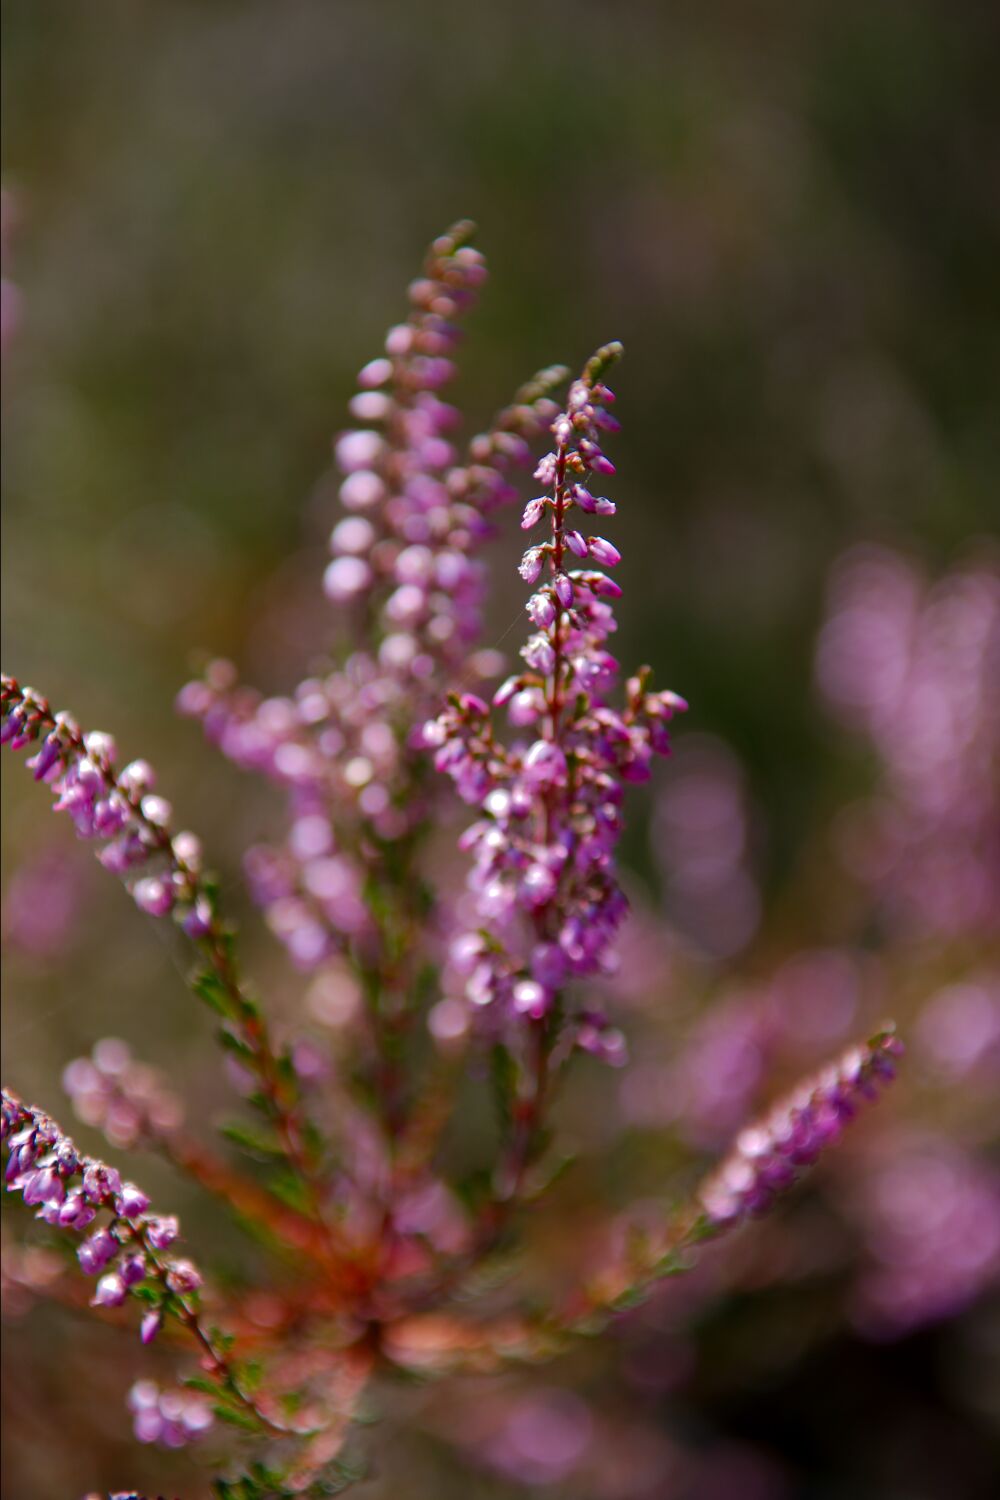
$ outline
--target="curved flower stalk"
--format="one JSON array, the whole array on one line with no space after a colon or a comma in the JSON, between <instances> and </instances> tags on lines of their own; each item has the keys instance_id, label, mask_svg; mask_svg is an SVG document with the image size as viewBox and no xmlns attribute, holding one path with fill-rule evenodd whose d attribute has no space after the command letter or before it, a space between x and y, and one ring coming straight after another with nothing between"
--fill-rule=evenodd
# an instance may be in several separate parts
<instances>
[{"instance_id":1,"label":"curved flower stalk","mask_svg":"<svg viewBox=\"0 0 1000 1500\"><path fill-rule=\"evenodd\" d=\"M178 1217L151 1214L149 1196L106 1163L80 1153L73 1142L49 1116L4 1088L0 1097L0 1137L8 1155L4 1178L7 1191L20 1193L26 1205L36 1207L36 1217L56 1228L74 1233L90 1230L76 1250L82 1272L98 1278L90 1306L117 1310L131 1297L144 1308L139 1332L143 1344L152 1343L166 1323L177 1323L193 1342L207 1378L201 1385L217 1400L215 1411L273 1437L310 1436L308 1428L293 1427L267 1413L247 1388L232 1357L233 1339L206 1325L200 1308L201 1271L188 1259L167 1254L181 1236ZM184 1405L185 1418L157 1435L171 1447L202 1436L212 1421L208 1408L191 1421L191 1407ZM145 1441L155 1441L147 1423Z\"/></svg>"},{"instance_id":2,"label":"curved flower stalk","mask_svg":"<svg viewBox=\"0 0 1000 1500\"><path fill-rule=\"evenodd\" d=\"M554 1325L586 1331L595 1315L631 1306L657 1280L689 1269L689 1252L704 1240L713 1239L764 1213L838 1140L863 1103L876 1100L879 1087L892 1082L903 1048L890 1022L866 1041L850 1047L819 1072L801 1081L760 1119L742 1130L729 1152L659 1235L639 1232L630 1238L627 1254L619 1265L603 1269L555 1318Z\"/></svg>"},{"instance_id":3,"label":"curved flower stalk","mask_svg":"<svg viewBox=\"0 0 1000 1500\"><path fill-rule=\"evenodd\" d=\"M0 1136L9 1154L4 1176L7 1190L21 1193L25 1203L36 1208L36 1216L51 1225L72 1232L89 1228L104 1210L110 1218L82 1241L76 1254L84 1273L100 1277L91 1305L118 1308L142 1286L148 1308L142 1321L141 1338L147 1344L159 1333L165 1315L172 1314L186 1322L195 1316L187 1297L202 1285L202 1276L190 1261L169 1259L162 1254L180 1237L177 1217L151 1215L149 1197L100 1160L82 1155L51 1118L4 1089L0 1109Z\"/></svg>"},{"instance_id":4,"label":"curved flower stalk","mask_svg":"<svg viewBox=\"0 0 1000 1500\"><path fill-rule=\"evenodd\" d=\"M875 1099L879 1084L893 1080L896 1060L902 1053L902 1045L889 1025L865 1043L848 1048L837 1060L784 1096L763 1118L739 1134L732 1151L699 1191L698 1197L711 1228L716 1231L768 1210L777 1194L793 1185L805 1167L811 1166L825 1149L836 1142L863 1100Z\"/></svg>"},{"instance_id":5,"label":"curved flower stalk","mask_svg":"<svg viewBox=\"0 0 1000 1500\"><path fill-rule=\"evenodd\" d=\"M206 964L192 979L192 988L221 1018L220 1039L252 1075L256 1086L252 1097L274 1128L282 1152L306 1185L315 1183L316 1141L301 1114L294 1074L289 1064L275 1052L260 1007L243 984L236 963L231 932L218 913L214 885L203 869L200 843L193 833L172 831L173 811L168 801L154 793L155 774L146 761L135 761L118 771L113 738L101 732L83 733L69 713L53 713L43 696L4 674L0 683L0 742L15 750L37 746L26 766L56 795L55 810L68 813L80 837L102 842L99 858L104 867L123 878L139 910L156 917L171 916L197 948ZM312 1209L322 1219L314 1187Z\"/></svg>"},{"instance_id":6,"label":"curved flower stalk","mask_svg":"<svg viewBox=\"0 0 1000 1500\"><path fill-rule=\"evenodd\" d=\"M571 1337L598 1332L610 1318L639 1304L659 1280L691 1270L698 1247L761 1215L834 1145L863 1102L874 1101L880 1087L892 1081L903 1049L890 1023L866 1041L853 1046L815 1075L802 1081L756 1122L742 1130L729 1153L685 1203L665 1219L659 1230L629 1226L623 1235L624 1249L616 1256L602 1255L600 1268L582 1282L548 1313L530 1320L513 1313L480 1325L459 1316L435 1313L400 1320L388 1333L387 1353L403 1367L439 1374L464 1369L486 1372L502 1365L550 1359L564 1349Z\"/></svg>"}]
</instances>

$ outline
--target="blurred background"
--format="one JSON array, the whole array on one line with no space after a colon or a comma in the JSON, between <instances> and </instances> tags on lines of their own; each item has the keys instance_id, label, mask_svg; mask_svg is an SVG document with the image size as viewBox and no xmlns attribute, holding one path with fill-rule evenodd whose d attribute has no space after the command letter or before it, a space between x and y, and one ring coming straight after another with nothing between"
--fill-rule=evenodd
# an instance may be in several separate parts
<instances>
[{"instance_id":1,"label":"blurred background","mask_svg":"<svg viewBox=\"0 0 1000 1500\"><path fill-rule=\"evenodd\" d=\"M635 915L617 988L634 1061L624 1074L584 1064L563 1112L591 1167L561 1190L561 1223L571 1228L708 1160L774 1091L889 1011L899 1017L911 1054L898 1088L804 1193L619 1326L607 1342L528 1378L394 1398L370 1494L498 1500L534 1492L562 1500L985 1500L998 1492L1000 1202L995 1154L1000 1053L998 821L1000 258L998 8L975 0L703 5L555 0L463 7L426 0L135 4L7 1L3 13L5 667L154 765L183 820L204 834L234 907L246 911L239 853L275 822L269 793L217 759L171 705L201 651L233 655L262 688L289 688L324 628L317 581L335 498L328 449L361 364L377 352L429 239L459 215L475 218L493 274L468 336L457 394L475 430L535 368L620 337L618 476L622 660L645 660L691 703L673 762L634 804L627 847ZM19 769L4 767L4 1078L65 1119L64 1063L110 1033L182 1082L192 1124L212 1119L218 1074L171 941L136 915ZM205 1495L196 1467L133 1446L122 1399L143 1363L134 1339L12 1289L7 1337L3 1488L10 1500L50 1500L128 1485ZM238 1263L203 1201L165 1168L143 1159L141 1181ZM496 544L492 641L521 610L517 535ZM299 993L258 923L248 953L280 1011Z\"/></svg>"}]
</instances>

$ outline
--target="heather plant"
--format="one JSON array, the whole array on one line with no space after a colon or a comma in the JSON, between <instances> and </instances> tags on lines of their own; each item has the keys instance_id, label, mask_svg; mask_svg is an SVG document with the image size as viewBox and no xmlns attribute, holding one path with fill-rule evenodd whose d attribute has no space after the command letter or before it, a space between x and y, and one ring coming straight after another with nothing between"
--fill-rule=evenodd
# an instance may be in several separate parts
<instances>
[{"instance_id":1,"label":"heather plant","mask_svg":"<svg viewBox=\"0 0 1000 1500\"><path fill-rule=\"evenodd\" d=\"M686 702L639 668L620 687L614 655L617 546L602 534L616 507L601 491L616 472L604 446L618 428L609 377L622 349L604 345L569 384L561 366L539 372L465 449L457 439L458 413L441 395L453 376L461 324L487 274L467 223L434 241L404 318L360 374L349 428L334 441L343 513L333 526L322 588L331 605L329 642L288 697L266 697L243 685L230 662L214 661L177 701L230 761L279 787L288 808L284 839L246 852L251 894L296 971L350 988L350 1022L334 1056L258 992L242 970L237 939L197 837L182 827L145 759L121 764L115 742L4 676L2 741L16 752L144 915L175 924L192 949L191 990L215 1017L225 1076L245 1106L218 1149L186 1125L177 1086L111 1037L67 1065L63 1084L78 1117L119 1151L157 1151L223 1202L259 1242L269 1270L265 1285L214 1277L208 1248L184 1243L179 1222L109 1164L79 1150L53 1118L5 1090L2 1101L7 1183L93 1286L90 1305L171 1350L177 1387L142 1378L127 1397L136 1439L175 1448L198 1443L222 1497L336 1494L361 1474L374 1438L360 1436L387 1381L464 1371L480 1374L553 1357L643 1298L657 1280L690 1270L698 1247L770 1208L892 1074L899 1045L889 1025L841 1052L748 1124L703 1183L663 1181L674 1207L622 1216L603 1253L542 1302L513 1253L567 1162L556 1125L560 1090L583 1054L625 1068L628 1029L611 1006L618 939L628 908L616 862L629 785L647 780ZM484 546L519 494L518 471L534 475L521 522L529 543L520 564L529 626L517 669L502 681L497 651L483 649ZM470 1165L452 1150L469 1086L492 1097L489 1153ZM468 878L457 892L441 872L440 830L463 803L474 815L458 839ZM77 1298L71 1277L50 1268L34 1289ZM739 1030L723 1012L723 1038Z\"/></svg>"}]
</instances>

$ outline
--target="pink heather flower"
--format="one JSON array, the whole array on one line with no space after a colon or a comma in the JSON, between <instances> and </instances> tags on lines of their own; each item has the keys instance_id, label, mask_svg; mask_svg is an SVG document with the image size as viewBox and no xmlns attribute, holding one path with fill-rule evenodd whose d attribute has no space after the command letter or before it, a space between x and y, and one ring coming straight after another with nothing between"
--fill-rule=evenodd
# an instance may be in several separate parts
<instances>
[{"instance_id":1,"label":"pink heather flower","mask_svg":"<svg viewBox=\"0 0 1000 1500\"><path fill-rule=\"evenodd\" d=\"M353 555L342 555L328 565L323 578L323 588L328 598L336 604L351 600L363 594L372 581L372 572L367 562Z\"/></svg>"},{"instance_id":2,"label":"pink heather flower","mask_svg":"<svg viewBox=\"0 0 1000 1500\"><path fill-rule=\"evenodd\" d=\"M124 1284L129 1287L135 1285L144 1280L147 1274L147 1267L145 1258L142 1253L135 1253L124 1258L121 1264L119 1273Z\"/></svg>"},{"instance_id":3,"label":"pink heather flower","mask_svg":"<svg viewBox=\"0 0 1000 1500\"><path fill-rule=\"evenodd\" d=\"M338 466L344 474L348 474L360 470L369 470L378 462L384 451L384 442L378 432L367 430L346 433L338 439L335 445L335 454Z\"/></svg>"},{"instance_id":4,"label":"pink heather flower","mask_svg":"<svg viewBox=\"0 0 1000 1500\"><path fill-rule=\"evenodd\" d=\"M37 1215L56 1228L72 1231L83 1229L103 1210L111 1217L77 1246L77 1257L84 1273L100 1278L91 1305L99 1307L118 1307L149 1273L147 1255L170 1245L180 1233L177 1219L148 1216L149 1198L132 1183L123 1184L118 1172L101 1161L82 1155L52 1119L4 1089L0 1114L0 1135L8 1154L5 1176L7 1190L21 1192L26 1202L37 1205ZM167 1276L176 1278L170 1291L192 1291L201 1284L200 1274L190 1261L176 1261L168 1267ZM127 1047L110 1039L94 1050L112 1072L116 1063L123 1073L130 1063ZM81 1086L85 1068L97 1075L96 1065L84 1058L72 1069L73 1081ZM151 1312L162 1318L162 1309L148 1309L141 1333L146 1343L156 1332L147 1321Z\"/></svg>"},{"instance_id":5,"label":"pink heather flower","mask_svg":"<svg viewBox=\"0 0 1000 1500\"><path fill-rule=\"evenodd\" d=\"M990 553L971 560L931 585L912 564L886 548L867 546L851 549L832 569L828 590L828 612L816 653L816 679L832 710L846 727L867 737L879 757L882 772L873 797L848 809L841 821L838 843L842 860L856 878L876 895L882 915L893 929L951 937L992 935L1000 902L1000 869L994 832L1000 821L1000 780L995 773L1000 746L1000 697L995 690L1000 654L1000 573Z\"/></svg>"},{"instance_id":6,"label":"pink heather flower","mask_svg":"<svg viewBox=\"0 0 1000 1500\"><path fill-rule=\"evenodd\" d=\"M124 1280L118 1273L111 1273L102 1277L99 1281L94 1295L91 1301L91 1306L108 1307L118 1307L124 1303L128 1290Z\"/></svg>"},{"instance_id":7,"label":"pink heather flower","mask_svg":"<svg viewBox=\"0 0 1000 1500\"><path fill-rule=\"evenodd\" d=\"M176 1216L153 1217L147 1222L146 1231L149 1242L155 1249L160 1250L167 1249L179 1236L179 1222Z\"/></svg>"},{"instance_id":8,"label":"pink heather flower","mask_svg":"<svg viewBox=\"0 0 1000 1500\"><path fill-rule=\"evenodd\" d=\"M527 530L548 514L552 539L526 552L519 571L532 584L547 564L549 579L528 601L527 611L536 629L521 652L526 670L506 681L493 700L516 728L534 726L535 739L505 747L497 742L485 708L454 701L424 732L425 743L435 747L435 764L452 778L462 798L478 807L484 818L462 843L474 854L470 883L478 924L490 934L491 944L465 981L467 1000L476 1005L539 1021L551 1012L554 994L570 978L596 973L610 961L611 943L627 904L615 877L613 855L620 832L623 783L648 777L652 755L668 750L666 723L686 705L675 694L649 693L645 671L628 682L623 712L608 701L618 666L604 645L616 625L606 600L621 592L602 572L566 568L569 554L614 566L620 558L617 549L600 537L585 539L568 521L574 506L592 513L613 514L611 501L596 500L581 481L591 472L614 472L596 440L605 406L612 398L601 377L620 351L613 345L598 353L570 389L567 409L551 424L557 447L539 463L535 476L550 492L529 502L521 523ZM601 1052L601 1028L590 1022L577 1039L590 1050Z\"/></svg>"},{"instance_id":9,"label":"pink heather flower","mask_svg":"<svg viewBox=\"0 0 1000 1500\"><path fill-rule=\"evenodd\" d=\"M202 1285L203 1279L200 1273L191 1261L185 1259L172 1262L169 1267L167 1274L167 1284L171 1291L180 1294L188 1293L197 1289Z\"/></svg>"},{"instance_id":10,"label":"pink heather flower","mask_svg":"<svg viewBox=\"0 0 1000 1500\"><path fill-rule=\"evenodd\" d=\"M732 1151L702 1187L699 1199L710 1223L718 1228L768 1208L777 1193L790 1186L805 1167L812 1164L825 1148L837 1140L862 1100L874 1098L878 1084L893 1079L896 1059L903 1049L889 1028L866 1043L849 1049L834 1063L777 1103L763 1120L741 1132Z\"/></svg>"},{"instance_id":11,"label":"pink heather flower","mask_svg":"<svg viewBox=\"0 0 1000 1500\"><path fill-rule=\"evenodd\" d=\"M94 1275L99 1274L120 1249L119 1243L107 1228L97 1231L79 1246L77 1253L80 1265L87 1274Z\"/></svg>"},{"instance_id":12,"label":"pink heather flower","mask_svg":"<svg viewBox=\"0 0 1000 1500\"><path fill-rule=\"evenodd\" d=\"M49 705L39 694L4 674L0 682L0 741L16 750L33 744L40 747L29 763L53 791L55 811L68 813L81 838L103 842L99 857L106 868L122 877L137 876L130 889L139 909L158 918L172 913L182 926L197 913L194 936L206 938L216 933L211 905L201 888L200 858L189 864L182 853L193 837L180 835L177 849L171 834L172 808L165 799L151 792L156 777L146 761L134 761L118 772L115 765L116 747L112 737L96 730L84 735L69 714L51 712Z\"/></svg>"},{"instance_id":13,"label":"pink heather flower","mask_svg":"<svg viewBox=\"0 0 1000 1500\"><path fill-rule=\"evenodd\" d=\"M173 893L169 884L157 877L147 877L137 882L133 889L132 894L137 906L148 915L165 916L171 911L173 903Z\"/></svg>"},{"instance_id":14,"label":"pink heather flower","mask_svg":"<svg viewBox=\"0 0 1000 1500\"><path fill-rule=\"evenodd\" d=\"M551 626L556 616L556 608L550 595L546 592L541 592L532 596L526 607L529 616L534 624L542 629Z\"/></svg>"},{"instance_id":15,"label":"pink heather flower","mask_svg":"<svg viewBox=\"0 0 1000 1500\"><path fill-rule=\"evenodd\" d=\"M621 560L621 554L614 545L602 538L592 536L587 539L587 547L592 558L603 566L614 566Z\"/></svg>"},{"instance_id":16,"label":"pink heather flower","mask_svg":"<svg viewBox=\"0 0 1000 1500\"><path fill-rule=\"evenodd\" d=\"M521 979L512 986L512 1000L514 1009L519 1013L539 1020L547 1011L551 1003L551 995L534 979Z\"/></svg>"},{"instance_id":17,"label":"pink heather flower","mask_svg":"<svg viewBox=\"0 0 1000 1500\"><path fill-rule=\"evenodd\" d=\"M152 1380L139 1380L132 1387L126 1400L133 1418L133 1430L138 1441L175 1449L183 1447L204 1437L213 1425L213 1416L207 1399L193 1392L162 1389Z\"/></svg>"},{"instance_id":18,"label":"pink heather flower","mask_svg":"<svg viewBox=\"0 0 1000 1500\"><path fill-rule=\"evenodd\" d=\"M161 1310L157 1309L145 1314L141 1320L140 1331L140 1339L144 1346L153 1342L162 1327L163 1317Z\"/></svg>"},{"instance_id":19,"label":"pink heather flower","mask_svg":"<svg viewBox=\"0 0 1000 1500\"><path fill-rule=\"evenodd\" d=\"M516 497L509 473L530 460L530 442L556 415L549 393L565 372L543 370L460 456L453 441L457 414L440 393L453 376L461 318L474 303L486 275L483 258L470 242L474 227L464 222L432 242L421 277L410 286L410 313L386 337L385 353L364 366L350 411L363 427L339 434L334 448L345 515L333 525L323 591L342 611L339 654L321 676L304 680L287 698L266 699L237 685L232 667L214 662L202 682L184 688L177 707L201 719L207 734L234 763L275 780L287 790L292 829L308 819L324 822L352 879L334 894L296 837L264 856L257 850L247 868L251 892L298 969L317 970L355 943L368 943L378 924L364 895L371 843L401 845L432 818L436 792L424 776L420 737L409 726L429 718L455 680L486 675L489 660L473 650L481 631L485 576L477 551L492 533L490 515ZM193 936L201 931L198 905L178 919ZM128 869L129 850L115 852ZM403 891L416 888L404 874Z\"/></svg>"},{"instance_id":20,"label":"pink heather flower","mask_svg":"<svg viewBox=\"0 0 1000 1500\"><path fill-rule=\"evenodd\" d=\"M558 602L564 609L568 609L572 606L574 598L573 587L569 577L564 573L558 573L555 578L553 587Z\"/></svg>"},{"instance_id":21,"label":"pink heather flower","mask_svg":"<svg viewBox=\"0 0 1000 1500\"><path fill-rule=\"evenodd\" d=\"M147 1195L131 1183L125 1183L118 1200L118 1207L120 1212L125 1218L132 1219L142 1215L149 1207L150 1201Z\"/></svg>"},{"instance_id":22,"label":"pink heather flower","mask_svg":"<svg viewBox=\"0 0 1000 1500\"><path fill-rule=\"evenodd\" d=\"M116 1038L106 1038L94 1045L91 1056L76 1058L64 1069L62 1083L76 1115L83 1123L100 1129L115 1148L131 1149L143 1141L162 1140L176 1130L184 1116L181 1102L160 1073L135 1061L126 1045ZM125 1184L121 1193L139 1193L132 1184ZM138 1208L140 1213L145 1212L148 1203Z\"/></svg>"}]
</instances>

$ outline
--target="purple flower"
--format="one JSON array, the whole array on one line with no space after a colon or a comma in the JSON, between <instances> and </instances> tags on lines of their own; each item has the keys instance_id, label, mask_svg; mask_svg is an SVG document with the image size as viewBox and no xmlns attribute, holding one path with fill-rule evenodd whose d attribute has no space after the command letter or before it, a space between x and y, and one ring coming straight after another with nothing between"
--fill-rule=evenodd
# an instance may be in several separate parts
<instances>
[{"instance_id":1,"label":"purple flower","mask_svg":"<svg viewBox=\"0 0 1000 1500\"><path fill-rule=\"evenodd\" d=\"M877 1085L893 1079L896 1059L903 1049L890 1028L885 1030L863 1045L849 1048L838 1060L777 1103L763 1120L741 1132L732 1151L700 1189L699 1200L710 1224L718 1228L769 1208L775 1195L793 1183L802 1168L811 1164L827 1146L835 1142L863 1099L874 1098Z\"/></svg>"},{"instance_id":2,"label":"purple flower","mask_svg":"<svg viewBox=\"0 0 1000 1500\"><path fill-rule=\"evenodd\" d=\"M148 1196L131 1183L125 1183L118 1199L118 1209L123 1216L129 1219L133 1219L145 1213L150 1203Z\"/></svg>"},{"instance_id":3,"label":"purple flower","mask_svg":"<svg viewBox=\"0 0 1000 1500\"><path fill-rule=\"evenodd\" d=\"M551 423L557 446L539 464L535 475L550 492L529 502L521 523L527 530L549 515L551 540L526 552L519 571L533 585L547 562L549 578L528 600L527 611L536 630L521 651L526 670L506 681L493 700L516 728L533 726L534 739L502 747L483 718L449 708L434 723L435 764L452 777L462 797L478 806L488 821L474 825L466 842L475 864L469 881L477 922L493 939L465 981L467 1000L481 1009L505 996L511 1015L540 1023L552 1010L554 994L572 977L590 975L605 966L626 904L614 873L614 851L621 829L622 785L648 777L652 755L668 751L667 721L685 705L675 694L649 692L645 670L629 681L623 711L608 702L618 666L604 644L616 625L608 602L622 592L605 574L591 569L565 570L569 555L614 567L621 555L605 538L585 537L569 523L574 507L591 514L614 514L612 501L594 497L582 481L589 472L613 473L598 443L598 432L611 429L604 407L613 399L602 377L620 350L612 345L596 354L570 391L566 410ZM619 1035L589 1023L577 1031L577 1044L617 1062L624 1057Z\"/></svg>"},{"instance_id":4,"label":"purple flower","mask_svg":"<svg viewBox=\"0 0 1000 1500\"><path fill-rule=\"evenodd\" d=\"M97 1210L87 1202L82 1190L74 1189L65 1199L59 1209L58 1222L60 1227L79 1230L87 1226L96 1216Z\"/></svg>"},{"instance_id":5,"label":"purple flower","mask_svg":"<svg viewBox=\"0 0 1000 1500\"><path fill-rule=\"evenodd\" d=\"M202 1397L192 1392L162 1389L150 1380L140 1380L131 1387L127 1401L133 1420L133 1430L138 1441L173 1448L180 1448L203 1437L214 1424L210 1404Z\"/></svg>"},{"instance_id":6,"label":"purple flower","mask_svg":"<svg viewBox=\"0 0 1000 1500\"><path fill-rule=\"evenodd\" d=\"M148 1216L149 1197L132 1183L123 1184L117 1170L100 1161L80 1155L71 1141L50 1118L3 1089L0 1116L1 1135L9 1155L6 1177L8 1191L22 1191L29 1202L41 1204L38 1213L52 1226L69 1232L86 1228L102 1210L111 1215L111 1223L98 1228L77 1246L77 1257L84 1273L100 1277L92 1303L96 1306L120 1306L130 1291L151 1274L149 1259L154 1251L165 1249L177 1238L180 1229L176 1217ZM103 1110L123 1099L142 1082L143 1107L152 1118L165 1101L157 1097L155 1076L147 1072L137 1081L126 1044L109 1037L95 1046L93 1058L77 1059L66 1068L65 1085L92 1123L106 1123ZM201 1285L201 1275L190 1261L180 1260L159 1269L172 1291L187 1292ZM156 1331L146 1317L143 1323L143 1341L151 1339Z\"/></svg>"},{"instance_id":7,"label":"purple flower","mask_svg":"<svg viewBox=\"0 0 1000 1500\"><path fill-rule=\"evenodd\" d=\"M179 1222L175 1216L152 1217L146 1223L146 1234L149 1242L156 1250L163 1250L169 1247L177 1238L179 1234Z\"/></svg>"},{"instance_id":8,"label":"purple flower","mask_svg":"<svg viewBox=\"0 0 1000 1500\"><path fill-rule=\"evenodd\" d=\"M512 986L512 1001L515 1011L537 1020L545 1015L551 1004L551 995L534 979L521 979Z\"/></svg>"},{"instance_id":9,"label":"purple flower","mask_svg":"<svg viewBox=\"0 0 1000 1500\"><path fill-rule=\"evenodd\" d=\"M363 366L349 411L363 426L340 434L334 446L344 515L332 526L324 590L345 616L338 624L343 650L323 677L306 679L286 698L265 698L239 685L229 663L211 663L204 680L184 688L177 706L201 719L207 735L235 763L269 777L287 789L292 836L271 852L268 870L258 852L250 888L298 969L317 970L354 943L370 943L380 918L371 911L367 884L372 844L402 847L433 818L437 790L427 781L421 750L432 746L430 720L454 682L483 679L493 671L492 655L474 651L482 626L485 574L476 553L492 533L490 514L516 497L509 473L530 461L529 441L548 426L556 412L549 392L565 373L557 369L540 372L459 457L453 439L458 414L440 395L454 374L461 317L472 307L485 278L484 258L470 243L474 227L463 221L432 242L421 276L410 285L408 315L386 336L385 352ZM316 890L316 861L293 832L305 822L323 824L332 844L319 852L352 867L351 888L336 898ZM453 763L460 792L471 800L482 793L482 779L473 764ZM178 899L175 916L192 935L201 937L201 909ZM399 867L403 906L417 885L412 869ZM544 547L526 555L525 569L542 571Z\"/></svg>"},{"instance_id":10,"label":"purple flower","mask_svg":"<svg viewBox=\"0 0 1000 1500\"><path fill-rule=\"evenodd\" d=\"M591 556L600 564L606 566L615 566L621 559L621 554L614 545L602 538L592 536L587 539L587 547Z\"/></svg>"},{"instance_id":11,"label":"purple flower","mask_svg":"<svg viewBox=\"0 0 1000 1500\"><path fill-rule=\"evenodd\" d=\"M532 596L526 607L529 616L534 624L542 629L549 628L557 615L550 593L543 591Z\"/></svg>"},{"instance_id":12,"label":"purple flower","mask_svg":"<svg viewBox=\"0 0 1000 1500\"><path fill-rule=\"evenodd\" d=\"M184 1259L171 1262L168 1269L166 1278L169 1289L178 1294L183 1294L196 1290L202 1285L203 1279L200 1273L191 1261Z\"/></svg>"},{"instance_id":13,"label":"purple flower","mask_svg":"<svg viewBox=\"0 0 1000 1500\"><path fill-rule=\"evenodd\" d=\"M78 1247L77 1255L82 1268L89 1275L98 1275L120 1250L120 1244L108 1229L102 1228L94 1233Z\"/></svg>"},{"instance_id":14,"label":"purple flower","mask_svg":"<svg viewBox=\"0 0 1000 1500\"><path fill-rule=\"evenodd\" d=\"M127 1286L122 1276L116 1273L110 1273L100 1278L95 1293L91 1301L91 1306L118 1307L124 1303L127 1293Z\"/></svg>"},{"instance_id":15,"label":"purple flower","mask_svg":"<svg viewBox=\"0 0 1000 1500\"><path fill-rule=\"evenodd\" d=\"M163 1315L160 1309L148 1311L142 1318L140 1328L140 1338L144 1346L153 1342L162 1327Z\"/></svg>"}]
</instances>

